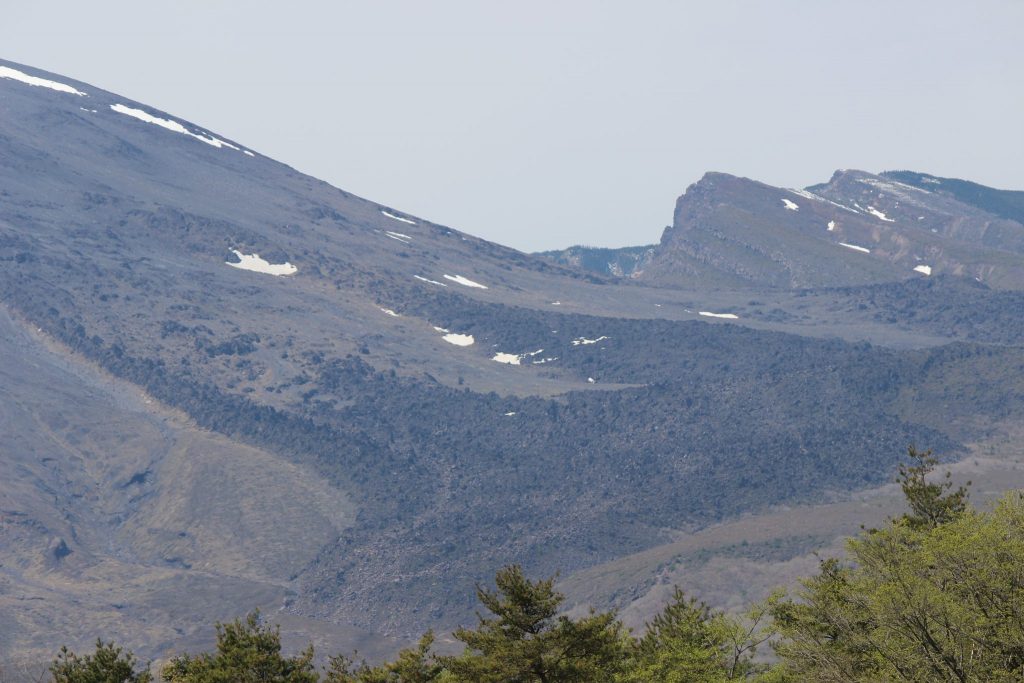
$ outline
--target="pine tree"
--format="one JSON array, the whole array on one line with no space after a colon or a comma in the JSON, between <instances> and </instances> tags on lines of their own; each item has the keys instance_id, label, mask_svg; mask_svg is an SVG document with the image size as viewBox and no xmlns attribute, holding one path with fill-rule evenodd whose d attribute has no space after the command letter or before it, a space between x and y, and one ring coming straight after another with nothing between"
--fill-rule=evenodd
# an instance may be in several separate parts
<instances>
[{"instance_id":1,"label":"pine tree","mask_svg":"<svg viewBox=\"0 0 1024 683\"><path fill-rule=\"evenodd\" d=\"M257 609L249 614L244 621L239 620L226 624L217 623L217 637L216 652L192 656L185 654L174 658L162 671L163 679L169 683L317 683L318 677L313 665L313 646L294 657L282 656L279 629L263 624Z\"/></svg>"},{"instance_id":2,"label":"pine tree","mask_svg":"<svg viewBox=\"0 0 1024 683\"><path fill-rule=\"evenodd\" d=\"M967 489L962 486L952 491L951 473L947 471L943 480L937 483L927 480L938 461L933 455L931 450L919 452L911 445L908 449L908 455L916 464L900 466L897 480L900 484L910 511L901 518L914 529L932 528L953 520L967 509Z\"/></svg>"},{"instance_id":3,"label":"pine tree","mask_svg":"<svg viewBox=\"0 0 1024 683\"><path fill-rule=\"evenodd\" d=\"M136 669L138 665L132 653L124 650L110 642L106 643L98 639L94 654L79 656L64 646L49 668L54 683L150 683L153 679L147 668L140 671Z\"/></svg>"},{"instance_id":4,"label":"pine tree","mask_svg":"<svg viewBox=\"0 0 1024 683\"><path fill-rule=\"evenodd\" d=\"M444 673L443 665L431 651L434 640L433 632L429 630L421 638L416 647L402 650L394 661L377 666L371 666L364 662L356 666L352 658L341 656L332 657L323 683L432 683L441 681Z\"/></svg>"},{"instance_id":5,"label":"pine tree","mask_svg":"<svg viewBox=\"0 0 1024 683\"><path fill-rule=\"evenodd\" d=\"M456 680L483 683L542 683L585 682L610 680L623 664L625 657L625 640L622 627L613 613L592 613L575 620L557 613L565 597L554 590L554 578L532 581L525 577L520 567L514 565L501 569L496 576L496 591L478 587L478 598L493 616L480 616L476 630L462 628L455 631L455 638L467 645L463 655L446 659L444 663Z\"/></svg>"}]
</instances>

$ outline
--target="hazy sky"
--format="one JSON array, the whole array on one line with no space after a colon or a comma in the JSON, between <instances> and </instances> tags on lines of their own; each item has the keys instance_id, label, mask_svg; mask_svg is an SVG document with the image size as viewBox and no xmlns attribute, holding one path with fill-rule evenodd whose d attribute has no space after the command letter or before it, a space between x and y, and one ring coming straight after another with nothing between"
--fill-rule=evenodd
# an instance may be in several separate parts
<instances>
[{"instance_id":1,"label":"hazy sky","mask_svg":"<svg viewBox=\"0 0 1024 683\"><path fill-rule=\"evenodd\" d=\"M726 171L789 187L825 181L836 168L913 169L1024 190L1024 1L808 1L691 2L450 1L278 2L200 0L152 2L4 0L0 20L0 56L78 78L193 121L356 194L526 251L581 243L611 246L655 242L671 218L674 199L706 170Z\"/></svg>"}]
</instances>

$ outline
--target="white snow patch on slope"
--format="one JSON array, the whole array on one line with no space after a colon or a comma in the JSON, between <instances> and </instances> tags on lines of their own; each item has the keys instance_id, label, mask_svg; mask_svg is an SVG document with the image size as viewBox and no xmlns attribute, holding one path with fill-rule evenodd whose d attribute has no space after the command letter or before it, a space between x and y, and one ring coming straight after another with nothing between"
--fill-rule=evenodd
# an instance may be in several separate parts
<instances>
[{"instance_id":1,"label":"white snow patch on slope","mask_svg":"<svg viewBox=\"0 0 1024 683\"><path fill-rule=\"evenodd\" d=\"M256 253L248 255L233 249L232 252L241 260L237 263L225 262L226 264L235 268L277 276L285 276L292 275L297 271L297 267L287 262L280 264L272 264L261 258Z\"/></svg>"},{"instance_id":2,"label":"white snow patch on slope","mask_svg":"<svg viewBox=\"0 0 1024 683\"><path fill-rule=\"evenodd\" d=\"M888 218L884 212L878 210L871 206L867 207L867 212L875 216L881 220L887 222L895 222L895 220Z\"/></svg>"},{"instance_id":3,"label":"white snow patch on slope","mask_svg":"<svg viewBox=\"0 0 1024 683\"><path fill-rule=\"evenodd\" d=\"M451 344L459 346L469 346L475 343L474 336L455 333L447 333L442 338L443 340Z\"/></svg>"},{"instance_id":4,"label":"white snow patch on slope","mask_svg":"<svg viewBox=\"0 0 1024 683\"><path fill-rule=\"evenodd\" d=\"M834 231L836 225L835 221L829 221L827 225L828 232L829 231Z\"/></svg>"},{"instance_id":5,"label":"white snow patch on slope","mask_svg":"<svg viewBox=\"0 0 1024 683\"><path fill-rule=\"evenodd\" d=\"M826 198L803 189L788 188L788 191L799 196L816 201L828 203L845 210L855 213L860 213L856 210Z\"/></svg>"},{"instance_id":6,"label":"white snow patch on slope","mask_svg":"<svg viewBox=\"0 0 1024 683\"><path fill-rule=\"evenodd\" d=\"M709 317L727 319L738 319L737 315L729 313L717 313L706 311L699 311L699 315Z\"/></svg>"},{"instance_id":7,"label":"white snow patch on slope","mask_svg":"<svg viewBox=\"0 0 1024 683\"><path fill-rule=\"evenodd\" d=\"M0 78L5 78L15 80L32 86L48 88L60 92L82 96L86 96L86 93L80 91L66 84L51 80L28 75L18 70L3 66L0 66Z\"/></svg>"},{"instance_id":8,"label":"white snow patch on slope","mask_svg":"<svg viewBox=\"0 0 1024 683\"><path fill-rule=\"evenodd\" d=\"M389 231L385 231L385 236L389 238L393 239L407 245L410 244L410 238L400 233L394 233Z\"/></svg>"},{"instance_id":9,"label":"white snow patch on slope","mask_svg":"<svg viewBox=\"0 0 1024 683\"><path fill-rule=\"evenodd\" d=\"M380 308L381 311L386 314L393 317L401 317L396 312L390 309L384 308Z\"/></svg>"},{"instance_id":10,"label":"white snow patch on slope","mask_svg":"<svg viewBox=\"0 0 1024 683\"><path fill-rule=\"evenodd\" d=\"M94 109L90 109L83 107L79 107L80 110L90 113L98 113L98 110Z\"/></svg>"},{"instance_id":11,"label":"white snow patch on slope","mask_svg":"<svg viewBox=\"0 0 1024 683\"><path fill-rule=\"evenodd\" d=\"M931 275L932 270L930 266L921 264L923 265L917 265L913 270L917 272L921 273L927 276Z\"/></svg>"},{"instance_id":12,"label":"white snow patch on slope","mask_svg":"<svg viewBox=\"0 0 1024 683\"><path fill-rule=\"evenodd\" d=\"M819 201L826 201L825 199L817 195L806 190L801 189L797 188L788 188L788 192L789 191L795 194L804 198Z\"/></svg>"},{"instance_id":13,"label":"white snow patch on slope","mask_svg":"<svg viewBox=\"0 0 1024 683\"><path fill-rule=\"evenodd\" d=\"M870 249L864 247L842 242L838 242L842 246L854 250L865 253L870 253Z\"/></svg>"},{"instance_id":14,"label":"white snow patch on slope","mask_svg":"<svg viewBox=\"0 0 1024 683\"><path fill-rule=\"evenodd\" d=\"M386 210L382 209L379 211L385 216L394 220L402 222L408 224L412 225L416 225L416 222L410 219L390 213Z\"/></svg>"},{"instance_id":15,"label":"white snow patch on slope","mask_svg":"<svg viewBox=\"0 0 1024 683\"><path fill-rule=\"evenodd\" d=\"M255 154L249 150L243 150L243 153L248 156L253 157L255 157Z\"/></svg>"},{"instance_id":16,"label":"white snow patch on slope","mask_svg":"<svg viewBox=\"0 0 1024 683\"><path fill-rule=\"evenodd\" d=\"M914 191L927 194L933 194L929 191L915 186L892 180L881 180L870 178L860 178L858 182L874 187L880 190L885 190L895 194L900 194L901 189Z\"/></svg>"},{"instance_id":17,"label":"white snow patch on slope","mask_svg":"<svg viewBox=\"0 0 1024 683\"><path fill-rule=\"evenodd\" d=\"M443 283L423 277L418 275L414 275L413 277L418 280L428 283L444 287L447 287L447 284Z\"/></svg>"},{"instance_id":18,"label":"white snow patch on slope","mask_svg":"<svg viewBox=\"0 0 1024 683\"><path fill-rule=\"evenodd\" d=\"M789 210L798 211L800 207L795 203L788 199L782 198L781 200L784 204L785 208Z\"/></svg>"},{"instance_id":19,"label":"white snow patch on slope","mask_svg":"<svg viewBox=\"0 0 1024 683\"><path fill-rule=\"evenodd\" d=\"M180 123L170 119L164 119L154 116L143 110L129 107L119 103L110 106L113 111L130 116L147 123L155 124L168 130L186 135L217 148L226 147L237 151L239 148L227 142L211 136L191 132Z\"/></svg>"},{"instance_id":20,"label":"white snow patch on slope","mask_svg":"<svg viewBox=\"0 0 1024 683\"><path fill-rule=\"evenodd\" d=\"M537 351L520 354L512 354L500 352L496 353L492 358L493 361L513 365L520 365L523 359L536 356L542 353L544 349L538 349Z\"/></svg>"},{"instance_id":21,"label":"white snow patch on slope","mask_svg":"<svg viewBox=\"0 0 1024 683\"><path fill-rule=\"evenodd\" d=\"M484 289L488 289L488 287L464 277L460 275L455 275L443 274L444 278L467 287Z\"/></svg>"},{"instance_id":22,"label":"white snow patch on slope","mask_svg":"<svg viewBox=\"0 0 1024 683\"><path fill-rule=\"evenodd\" d=\"M594 339L588 339L584 337L577 338L571 342L573 346L587 345L594 344L601 341L610 338L606 336L601 336Z\"/></svg>"},{"instance_id":23,"label":"white snow patch on slope","mask_svg":"<svg viewBox=\"0 0 1024 683\"><path fill-rule=\"evenodd\" d=\"M515 411L512 411L504 413L504 416L515 416L516 414L516 412Z\"/></svg>"}]
</instances>

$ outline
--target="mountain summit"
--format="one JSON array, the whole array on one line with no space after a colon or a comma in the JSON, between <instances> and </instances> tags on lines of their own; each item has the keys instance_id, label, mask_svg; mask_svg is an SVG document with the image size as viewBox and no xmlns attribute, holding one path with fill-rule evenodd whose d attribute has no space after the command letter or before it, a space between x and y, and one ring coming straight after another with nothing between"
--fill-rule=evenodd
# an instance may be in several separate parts
<instances>
[{"instance_id":1,"label":"mountain summit","mask_svg":"<svg viewBox=\"0 0 1024 683\"><path fill-rule=\"evenodd\" d=\"M616 252L601 259L586 257L591 270L613 275L626 275L650 284L675 287L775 288L794 289L861 285L900 281L923 275L947 274L972 278L999 289L1024 289L1024 226L1023 193L981 188L970 192L962 191L964 182L905 172L876 174L842 169L827 183L803 189L780 188L722 173L708 173L677 200L673 225L666 229L658 246L647 249L624 270ZM569 255L549 254L564 263L573 263ZM576 262L582 264L585 256L577 250Z\"/></svg>"}]
</instances>

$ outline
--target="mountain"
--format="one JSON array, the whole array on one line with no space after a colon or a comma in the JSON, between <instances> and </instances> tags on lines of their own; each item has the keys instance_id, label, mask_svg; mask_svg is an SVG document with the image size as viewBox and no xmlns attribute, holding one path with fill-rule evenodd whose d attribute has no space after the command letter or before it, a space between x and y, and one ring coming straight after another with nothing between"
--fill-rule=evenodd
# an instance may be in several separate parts
<instances>
[{"instance_id":1,"label":"mountain","mask_svg":"<svg viewBox=\"0 0 1024 683\"><path fill-rule=\"evenodd\" d=\"M796 289L877 284L942 273L970 277L998 289L1024 289L1021 258L1024 253L1024 193L996 190L975 184L907 172L890 172L879 175L845 170L836 172L829 182L804 189L785 189L720 173L708 173L678 198L673 225L666 229L658 246L596 251L579 246L559 255L545 254L555 260L604 274L627 276L653 285L673 287L781 288ZM627 267L611 266L627 259Z\"/></svg>"},{"instance_id":2,"label":"mountain","mask_svg":"<svg viewBox=\"0 0 1024 683\"><path fill-rule=\"evenodd\" d=\"M996 189L962 179L945 178L909 171L890 171L880 174L885 178L919 188L935 194L947 195L962 203L967 204L999 217L1019 223L1024 223L1024 192Z\"/></svg>"},{"instance_id":3,"label":"mountain","mask_svg":"<svg viewBox=\"0 0 1024 683\"><path fill-rule=\"evenodd\" d=\"M552 260L562 265L570 266L612 277L631 277L642 271L655 251L654 245L633 247L611 248L576 246L561 250L539 252L538 255Z\"/></svg>"},{"instance_id":4,"label":"mountain","mask_svg":"<svg viewBox=\"0 0 1024 683\"><path fill-rule=\"evenodd\" d=\"M0 447L0 656L48 656L58 646L114 637L146 656L160 656L208 637L210 623L261 606L297 641L313 639L334 651L385 652L429 626L443 630L473 618L472 587L507 562L521 562L531 574L574 576L752 516L829 501L889 481L907 443L936 448L948 458L973 455L977 444L1008 433L1024 413L1020 224L941 193L917 191L865 174L841 171L824 189L792 192L721 174L708 174L678 201L675 223L635 278L617 278L526 254L344 192L270 159L225 135L85 83L0 61Z\"/></svg>"}]
</instances>

